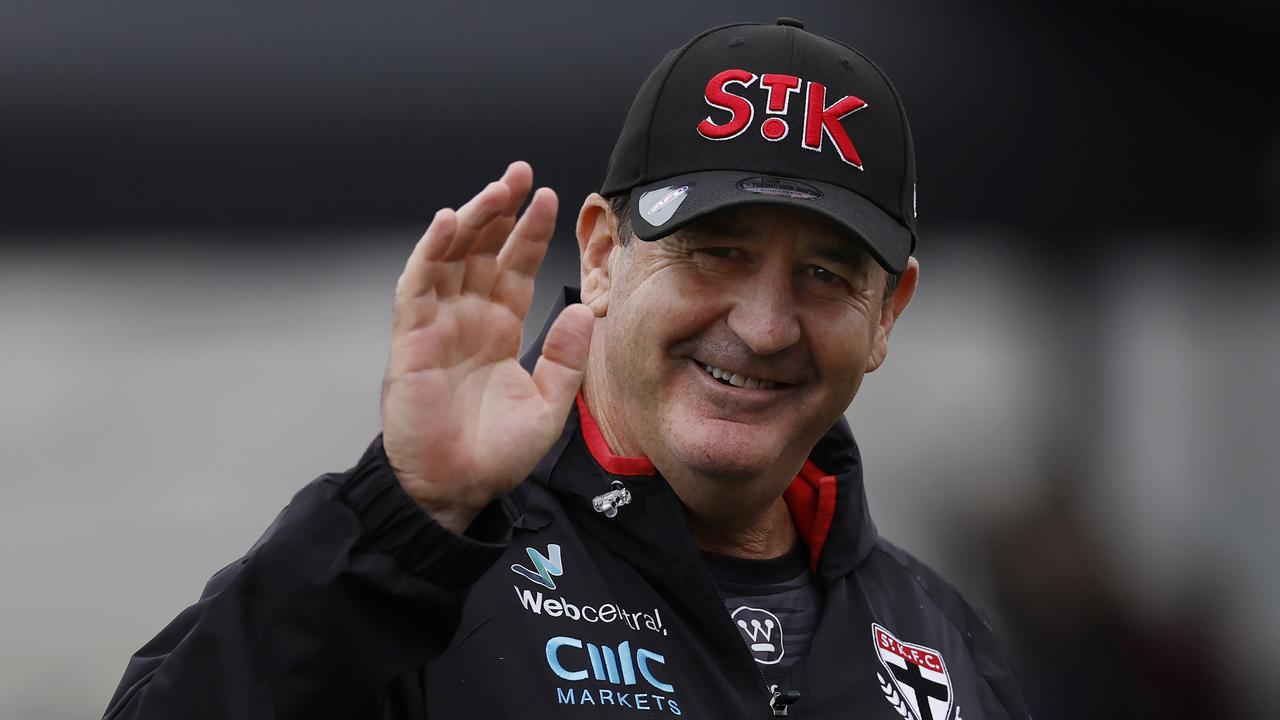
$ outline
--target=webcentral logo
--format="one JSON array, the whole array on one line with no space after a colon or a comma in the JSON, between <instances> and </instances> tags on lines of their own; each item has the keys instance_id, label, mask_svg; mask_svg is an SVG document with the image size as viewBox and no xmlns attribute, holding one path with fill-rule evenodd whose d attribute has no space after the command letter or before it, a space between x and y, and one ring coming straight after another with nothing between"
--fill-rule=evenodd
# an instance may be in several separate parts
<instances>
[{"instance_id":1,"label":"webcentral logo","mask_svg":"<svg viewBox=\"0 0 1280 720\"><path fill-rule=\"evenodd\" d=\"M561 550L559 544L548 544L548 556L543 555L531 547L525 548L535 569L531 570L519 564L514 564L510 567L515 573L549 589L555 590L556 586L552 576L560 577L563 573Z\"/></svg>"},{"instance_id":2,"label":"webcentral logo","mask_svg":"<svg viewBox=\"0 0 1280 720\"><path fill-rule=\"evenodd\" d=\"M664 635L668 635L668 629L663 625L662 616L656 606L649 611L628 610L614 603L607 603L599 605L578 605L568 601L563 597L557 598L544 598L542 591L532 591L519 587L513 587L522 606L526 610L535 614L558 618L562 617L572 621L583 621L589 623L611 623L620 621L632 630L646 629Z\"/></svg>"}]
</instances>

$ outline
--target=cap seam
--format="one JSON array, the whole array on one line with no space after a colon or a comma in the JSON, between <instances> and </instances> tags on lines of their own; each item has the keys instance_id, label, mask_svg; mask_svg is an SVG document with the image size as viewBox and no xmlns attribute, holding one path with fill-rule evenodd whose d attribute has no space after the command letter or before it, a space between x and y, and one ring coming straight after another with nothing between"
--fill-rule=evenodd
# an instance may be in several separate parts
<instances>
[{"instance_id":1,"label":"cap seam","mask_svg":"<svg viewBox=\"0 0 1280 720\"><path fill-rule=\"evenodd\" d=\"M644 165L638 182L633 185L632 189L651 181L650 169L652 156L652 134L654 118L658 109L662 104L663 97L668 88L668 80L683 57L693 46L710 34L731 28L737 27L761 25L761 23L731 23L706 30L688 42L685 46L680 49L663 78L646 123L646 130L644 160Z\"/></svg>"},{"instance_id":2,"label":"cap seam","mask_svg":"<svg viewBox=\"0 0 1280 720\"><path fill-rule=\"evenodd\" d=\"M909 157L912 143L908 122L905 112L905 107L900 95L886 73L876 62L860 51L837 39L822 35L820 36L846 48L860 57L878 73L890 91L900 116L903 133L902 149L903 153L902 160L903 176L900 180L899 185L900 192L905 191L904 184L912 164ZM903 214L903 225L907 227L912 237L912 246L908 252L914 252L918 237L918 231L909 224L904 207L899 207ZM899 202L903 199L900 193ZM915 220L914 215L911 220Z\"/></svg>"},{"instance_id":3,"label":"cap seam","mask_svg":"<svg viewBox=\"0 0 1280 720\"><path fill-rule=\"evenodd\" d=\"M791 49L788 67L790 72L795 73L797 61L797 46L799 35L803 28L797 28L793 26L784 26L789 27L791 38ZM772 164L774 168L779 168L783 166L784 148L782 143L775 143L774 154L775 152L775 158ZM801 135L803 135L803 128L801 128ZM804 98L799 98L802 102Z\"/></svg>"}]
</instances>

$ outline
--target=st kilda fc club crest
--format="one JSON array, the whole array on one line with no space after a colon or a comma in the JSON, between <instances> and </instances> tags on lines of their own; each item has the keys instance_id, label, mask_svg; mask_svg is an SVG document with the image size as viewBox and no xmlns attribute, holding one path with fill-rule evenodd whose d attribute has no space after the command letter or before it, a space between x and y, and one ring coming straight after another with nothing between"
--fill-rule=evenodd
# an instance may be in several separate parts
<instances>
[{"instance_id":1,"label":"st kilda fc club crest","mask_svg":"<svg viewBox=\"0 0 1280 720\"><path fill-rule=\"evenodd\" d=\"M901 641L880 625L872 623L873 643L885 673L876 673L880 688L886 699L905 720L960 720L959 708L955 707L953 688L941 653L934 649Z\"/></svg>"}]
</instances>

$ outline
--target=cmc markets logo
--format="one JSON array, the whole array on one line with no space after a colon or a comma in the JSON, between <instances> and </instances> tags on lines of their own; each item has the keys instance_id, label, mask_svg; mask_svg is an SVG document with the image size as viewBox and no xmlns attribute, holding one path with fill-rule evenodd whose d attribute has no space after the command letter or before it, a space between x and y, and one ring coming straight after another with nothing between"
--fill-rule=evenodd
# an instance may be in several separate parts
<instances>
[{"instance_id":1,"label":"cmc markets logo","mask_svg":"<svg viewBox=\"0 0 1280 720\"><path fill-rule=\"evenodd\" d=\"M554 636L545 644L545 655L548 666L559 679L575 683L594 681L609 687L560 686L556 688L557 703L572 705L604 705L642 711L666 711L678 716L682 714L678 701L668 695L676 692L674 685L660 678L667 662L663 655L641 647L633 648L629 640L615 646L599 645L568 636Z\"/></svg>"},{"instance_id":2,"label":"cmc markets logo","mask_svg":"<svg viewBox=\"0 0 1280 720\"><path fill-rule=\"evenodd\" d=\"M549 589L553 590L557 587L552 577L560 577L563 573L561 550L559 544L548 544L547 555L543 555L531 547L526 548L527 553L534 568L533 570L518 564L514 564L510 567L515 573Z\"/></svg>"}]
</instances>

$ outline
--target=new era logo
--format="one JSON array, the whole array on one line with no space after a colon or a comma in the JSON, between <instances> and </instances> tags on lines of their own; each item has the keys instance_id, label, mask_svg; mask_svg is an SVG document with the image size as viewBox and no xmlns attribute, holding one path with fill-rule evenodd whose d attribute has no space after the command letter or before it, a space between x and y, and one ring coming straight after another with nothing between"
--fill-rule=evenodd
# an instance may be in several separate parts
<instances>
[{"instance_id":1,"label":"new era logo","mask_svg":"<svg viewBox=\"0 0 1280 720\"><path fill-rule=\"evenodd\" d=\"M563 570L560 545L556 544L548 544L546 556L531 547L526 548L527 553L534 568L530 569L518 564L514 564L510 567L515 573L551 590L557 588L552 576L558 577L563 574Z\"/></svg>"}]
</instances>

